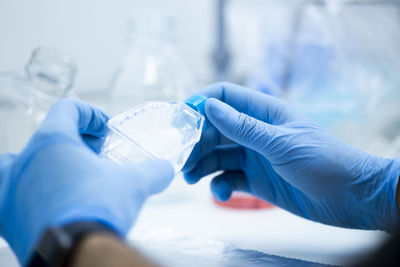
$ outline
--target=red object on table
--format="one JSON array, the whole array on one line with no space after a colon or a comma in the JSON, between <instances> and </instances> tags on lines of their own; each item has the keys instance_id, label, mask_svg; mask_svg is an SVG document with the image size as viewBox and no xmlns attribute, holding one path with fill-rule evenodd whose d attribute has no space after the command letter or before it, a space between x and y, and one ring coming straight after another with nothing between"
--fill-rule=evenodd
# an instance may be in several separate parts
<instances>
[{"instance_id":1,"label":"red object on table","mask_svg":"<svg viewBox=\"0 0 400 267\"><path fill-rule=\"evenodd\" d=\"M218 200L213 197L214 202L219 206L234 209L265 209L274 207L275 206L266 201L262 200L259 199L247 193L238 192L234 192L231 197L228 201L224 202Z\"/></svg>"}]
</instances>

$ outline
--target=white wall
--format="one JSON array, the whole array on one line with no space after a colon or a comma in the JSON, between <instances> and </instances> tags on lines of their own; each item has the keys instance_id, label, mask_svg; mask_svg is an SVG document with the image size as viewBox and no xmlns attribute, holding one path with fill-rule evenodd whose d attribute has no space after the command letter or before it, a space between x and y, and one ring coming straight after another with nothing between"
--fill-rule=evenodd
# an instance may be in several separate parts
<instances>
[{"instance_id":1,"label":"white wall","mask_svg":"<svg viewBox=\"0 0 400 267\"><path fill-rule=\"evenodd\" d=\"M144 1L136 0L115 0L111 1L87 0L0 0L0 71L15 69L22 69L32 49L40 45L51 45L62 49L75 57L79 66L79 71L75 88L80 90L104 88L109 80L113 70L117 65L124 51L126 34L126 21L131 10L147 8L167 9L177 15L177 27L181 53L187 63L199 80L205 80L209 75L210 63L209 56L213 38L213 0L188 1L182 0L148 0Z\"/></svg>"}]
</instances>

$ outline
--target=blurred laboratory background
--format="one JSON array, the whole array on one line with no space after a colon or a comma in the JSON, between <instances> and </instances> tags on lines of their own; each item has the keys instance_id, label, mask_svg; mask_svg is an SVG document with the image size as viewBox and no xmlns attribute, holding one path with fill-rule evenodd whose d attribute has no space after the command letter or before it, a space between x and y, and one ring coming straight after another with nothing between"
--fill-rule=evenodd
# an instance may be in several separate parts
<instances>
[{"instance_id":1,"label":"blurred laboratory background","mask_svg":"<svg viewBox=\"0 0 400 267\"><path fill-rule=\"evenodd\" d=\"M174 0L120 0L108 1L0 0L0 139L0 152L18 152L43 118L51 104L61 97L74 97L97 105L113 116L146 100L182 100L200 88L212 82L225 81L237 83L283 99L299 112L311 118L339 137L368 152L387 157L400 156L400 0L206 0L196 1ZM387 237L381 232L341 229L304 220L271 205L243 195L237 195L227 204L219 203L211 197L208 187L209 179L204 179L196 186L186 185L179 175L167 192L150 200L130 236L130 241L169 266L185 266L195 258L201 265L222 266L226 263L253 264L290 260L272 255L328 264L341 264L368 253ZM0 260L13 262L4 242L0 255Z\"/></svg>"}]
</instances>

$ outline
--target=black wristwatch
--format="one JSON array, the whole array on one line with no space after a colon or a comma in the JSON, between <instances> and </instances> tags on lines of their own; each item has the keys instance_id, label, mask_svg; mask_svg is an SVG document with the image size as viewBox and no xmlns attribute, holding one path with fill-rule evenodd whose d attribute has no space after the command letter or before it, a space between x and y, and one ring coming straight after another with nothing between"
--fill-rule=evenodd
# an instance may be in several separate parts
<instances>
[{"instance_id":1,"label":"black wristwatch","mask_svg":"<svg viewBox=\"0 0 400 267\"><path fill-rule=\"evenodd\" d=\"M27 266L32 267L67 267L69 264L75 253L80 241L89 234L96 233L105 233L112 234L117 236L116 232L103 224L94 222L76 222L60 227L52 227L47 229L38 243L34 252Z\"/></svg>"}]
</instances>

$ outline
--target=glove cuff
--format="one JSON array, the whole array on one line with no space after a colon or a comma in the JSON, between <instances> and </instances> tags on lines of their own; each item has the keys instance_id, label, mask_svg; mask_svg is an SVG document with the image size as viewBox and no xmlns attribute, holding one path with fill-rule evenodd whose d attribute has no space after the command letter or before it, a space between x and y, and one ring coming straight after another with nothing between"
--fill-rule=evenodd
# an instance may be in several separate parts
<instances>
[{"instance_id":1,"label":"glove cuff","mask_svg":"<svg viewBox=\"0 0 400 267\"><path fill-rule=\"evenodd\" d=\"M387 218L387 222L384 225L383 230L389 233L395 233L399 229L400 223L399 208L397 204L397 200L396 197L400 174L400 158L394 158L391 163L388 167L385 173L386 177L386 181L385 185L386 189L384 193L386 193L388 202L387 201L388 206L384 212L385 218Z\"/></svg>"}]
</instances>

